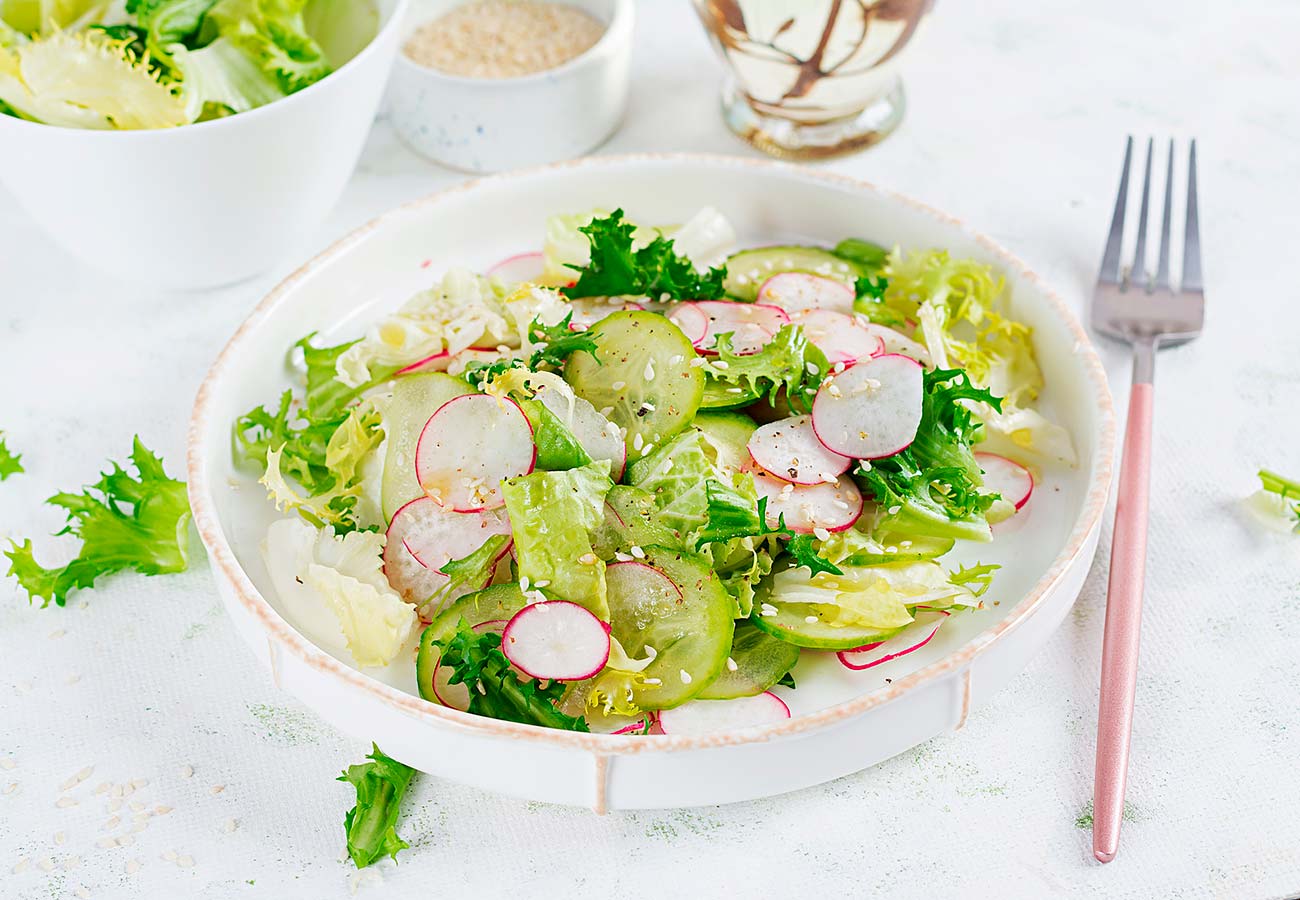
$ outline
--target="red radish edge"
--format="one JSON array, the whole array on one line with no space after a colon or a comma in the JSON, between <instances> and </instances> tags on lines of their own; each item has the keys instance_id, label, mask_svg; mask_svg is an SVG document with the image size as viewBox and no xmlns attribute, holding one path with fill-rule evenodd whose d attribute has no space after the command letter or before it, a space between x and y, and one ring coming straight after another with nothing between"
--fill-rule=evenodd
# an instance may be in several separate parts
<instances>
[{"instance_id":1,"label":"red radish edge","mask_svg":"<svg viewBox=\"0 0 1300 900\"><path fill-rule=\"evenodd\" d=\"M856 297L854 289L840 280L811 273L795 272L781 272L768 277L760 286L756 298L757 302L784 307L779 296L775 298L771 296L783 282L793 282L797 285L807 285L806 289L812 296L812 303L807 303L787 297L786 302L795 305L795 309L786 312L803 310L820 309L851 314Z\"/></svg>"},{"instance_id":2,"label":"red radish edge","mask_svg":"<svg viewBox=\"0 0 1300 900\"><path fill-rule=\"evenodd\" d=\"M1033 475L1026 467L1006 457L997 454L980 452L973 455L985 474L993 476L992 484L986 482L986 487L996 488L998 482L1015 485L1013 492L1015 497L1003 495L1003 499L1013 503L1016 510L1020 510L1029 500L1036 485ZM996 473L998 468L1002 470L1000 478Z\"/></svg>"},{"instance_id":3,"label":"red radish edge","mask_svg":"<svg viewBox=\"0 0 1300 900\"><path fill-rule=\"evenodd\" d=\"M760 496L767 496L769 501L766 510L770 526L776 526L781 511L779 495L782 488L788 484L793 486L792 496L796 496L801 492L811 492L833 488L829 483L798 485L768 474L764 471L750 471ZM786 515L786 526L796 533L813 534L819 526L831 533L843 532L851 528L861 517L866 503L861 492L853 481L841 475L833 487L837 490L842 488L841 482L846 481L853 489L850 496L856 499L856 508L850 507L851 511L846 521L831 525L821 524L801 525L792 520L791 516Z\"/></svg>"},{"instance_id":4,"label":"red radish edge","mask_svg":"<svg viewBox=\"0 0 1300 900\"><path fill-rule=\"evenodd\" d=\"M869 366L893 359L900 359L919 369L924 370L922 364L911 357L896 353L885 353L862 361L835 374L830 383L835 384L834 378L839 378L859 367ZM833 446L833 435L830 442L818 423L817 406L824 396L830 397L835 402L842 402L843 398L832 397L829 393L827 384L823 384L814 400L812 415L812 424L819 441L831 451L847 455ZM907 441L899 445L891 445L887 452L875 452L868 456L852 456L857 459L880 459L892 456L908 448L915 439L916 431L915 426ZM922 392L921 402L917 404L916 415L918 428L924 396Z\"/></svg>"},{"instance_id":5,"label":"red radish edge","mask_svg":"<svg viewBox=\"0 0 1300 900\"><path fill-rule=\"evenodd\" d=\"M606 568L607 576L609 571L621 567L637 567L647 569L652 573L656 581L662 580L673 588L680 600L684 595L680 586L661 570L643 561L633 559L609 563Z\"/></svg>"},{"instance_id":6,"label":"red radish edge","mask_svg":"<svg viewBox=\"0 0 1300 900\"><path fill-rule=\"evenodd\" d=\"M397 370L395 375L399 376L426 371L445 371L451 359L451 353L445 349Z\"/></svg>"},{"instance_id":7,"label":"red radish edge","mask_svg":"<svg viewBox=\"0 0 1300 900\"><path fill-rule=\"evenodd\" d=\"M416 470L416 483L424 487L419 475L421 452L421 446L425 439L429 425L438 414L455 403L474 400L488 396L483 394L467 394L452 398L441 405L426 421L417 440L413 464ZM516 477L530 473L535 469L538 452L532 425L518 403L510 397L500 398L491 397L494 402L511 404L519 414L528 430L531 447L531 458L526 468L522 472L506 477ZM496 506L460 507L452 506L452 512L480 512L490 508L498 508L504 505L504 497Z\"/></svg>"},{"instance_id":8,"label":"red radish edge","mask_svg":"<svg viewBox=\"0 0 1300 900\"><path fill-rule=\"evenodd\" d=\"M893 638L845 651L838 652L837 656L842 665L851 670L860 671L868 669L908 654L926 645L935 635L949 614L946 610L926 610L936 616L933 620L922 623L914 622ZM864 663L852 661L855 655L864 655L895 642L906 645L902 649L879 656ZM918 625L922 626L916 633L924 632L924 637L916 642L916 634L907 634Z\"/></svg>"},{"instance_id":9,"label":"red radish edge","mask_svg":"<svg viewBox=\"0 0 1300 900\"><path fill-rule=\"evenodd\" d=\"M828 309L810 309L798 312L791 318L793 323L803 326L808 339L824 353L832 365L839 364L852 365L862 360L883 355L887 352L884 339L877 333L864 327L854 316Z\"/></svg>"},{"instance_id":10,"label":"red radish edge","mask_svg":"<svg viewBox=\"0 0 1300 900\"><path fill-rule=\"evenodd\" d=\"M709 328L709 317L700 310L694 302L684 302L676 305L668 315L669 320L678 327L698 350L708 338Z\"/></svg>"},{"instance_id":11,"label":"red radish edge","mask_svg":"<svg viewBox=\"0 0 1300 900\"><path fill-rule=\"evenodd\" d=\"M534 281L542 275L544 256L542 252L524 252L507 257L490 267L486 272L489 277L496 276L518 281ZM512 272L512 268L529 274L522 277Z\"/></svg>"},{"instance_id":12,"label":"red radish edge","mask_svg":"<svg viewBox=\"0 0 1300 900\"><path fill-rule=\"evenodd\" d=\"M606 666L610 651L610 626L581 605L561 600L547 600L525 606L510 619L502 633L502 651L512 664L522 672L534 678L562 681L576 681L595 676ZM560 671L538 671L536 667L538 660L527 661L523 658L530 655L535 648L529 645L535 641L549 637L553 640L559 635L555 631L551 635L531 633L531 629L549 620L538 619L542 616L564 619L560 624L566 639L594 640L593 653L579 660L567 659L572 668L556 665ZM576 653L572 645L549 651L552 656ZM593 627L602 632L603 641L596 639L593 633L579 635L579 628L592 631Z\"/></svg>"},{"instance_id":13,"label":"red radish edge","mask_svg":"<svg viewBox=\"0 0 1300 900\"><path fill-rule=\"evenodd\" d=\"M771 707L771 717L747 724L725 726L729 728L760 728L791 717L790 709L784 700L770 690L757 695L723 700L692 700L680 706L661 711L656 724L663 734L673 734L672 723L677 716L684 713L690 716L692 712L709 709L722 709L725 705L742 703L751 704L763 698ZM677 733L684 734L701 734L716 730L717 722L710 723L713 727L693 730L689 728Z\"/></svg>"}]
</instances>

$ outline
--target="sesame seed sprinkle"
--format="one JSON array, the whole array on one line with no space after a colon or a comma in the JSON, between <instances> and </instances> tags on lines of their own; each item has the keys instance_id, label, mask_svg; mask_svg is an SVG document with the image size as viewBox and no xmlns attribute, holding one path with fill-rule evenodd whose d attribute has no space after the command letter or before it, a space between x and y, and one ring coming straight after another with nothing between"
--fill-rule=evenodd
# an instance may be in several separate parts
<instances>
[{"instance_id":1,"label":"sesame seed sprinkle","mask_svg":"<svg viewBox=\"0 0 1300 900\"><path fill-rule=\"evenodd\" d=\"M49 872L53 870L55 866L54 860L48 856L40 859L36 864L42 871Z\"/></svg>"},{"instance_id":2,"label":"sesame seed sprinkle","mask_svg":"<svg viewBox=\"0 0 1300 900\"><path fill-rule=\"evenodd\" d=\"M177 858L177 851L168 849L161 854L161 858L165 861L175 861Z\"/></svg>"},{"instance_id":3,"label":"sesame seed sprinkle","mask_svg":"<svg viewBox=\"0 0 1300 900\"><path fill-rule=\"evenodd\" d=\"M139 872L141 868L141 862L137 859L132 859L126 863L124 870L127 875L133 875Z\"/></svg>"},{"instance_id":4,"label":"sesame seed sprinkle","mask_svg":"<svg viewBox=\"0 0 1300 900\"><path fill-rule=\"evenodd\" d=\"M819 621L818 617L814 615L810 615L805 617L805 623L810 624L814 624Z\"/></svg>"},{"instance_id":5,"label":"sesame seed sprinkle","mask_svg":"<svg viewBox=\"0 0 1300 900\"><path fill-rule=\"evenodd\" d=\"M6 757L6 758L0 760L0 769L9 770L16 768L17 764L14 759Z\"/></svg>"},{"instance_id":6,"label":"sesame seed sprinkle","mask_svg":"<svg viewBox=\"0 0 1300 900\"><path fill-rule=\"evenodd\" d=\"M726 661L726 667L728 671L733 672L738 671L738 665L734 659L729 656Z\"/></svg>"},{"instance_id":7,"label":"sesame seed sprinkle","mask_svg":"<svg viewBox=\"0 0 1300 900\"><path fill-rule=\"evenodd\" d=\"M692 683L692 676L684 668L679 671L679 677L683 684L688 684Z\"/></svg>"},{"instance_id":8,"label":"sesame seed sprinkle","mask_svg":"<svg viewBox=\"0 0 1300 900\"><path fill-rule=\"evenodd\" d=\"M192 856L187 854L185 855L181 855L176 859L176 863L178 866L187 868L195 866L195 862Z\"/></svg>"},{"instance_id":9,"label":"sesame seed sprinkle","mask_svg":"<svg viewBox=\"0 0 1300 900\"><path fill-rule=\"evenodd\" d=\"M59 808L69 808L77 805L79 801L73 797L64 796L59 798L55 803L55 806Z\"/></svg>"},{"instance_id":10,"label":"sesame seed sprinkle","mask_svg":"<svg viewBox=\"0 0 1300 900\"><path fill-rule=\"evenodd\" d=\"M221 784L211 786L210 793L214 796L219 794L225 790L225 785Z\"/></svg>"},{"instance_id":11,"label":"sesame seed sprinkle","mask_svg":"<svg viewBox=\"0 0 1300 900\"><path fill-rule=\"evenodd\" d=\"M29 857L21 857L10 870L14 874L20 874L28 868L29 862Z\"/></svg>"},{"instance_id":12,"label":"sesame seed sprinkle","mask_svg":"<svg viewBox=\"0 0 1300 900\"><path fill-rule=\"evenodd\" d=\"M62 628L51 631L48 635L48 639L57 639L62 637L66 635L66 630Z\"/></svg>"}]
</instances>

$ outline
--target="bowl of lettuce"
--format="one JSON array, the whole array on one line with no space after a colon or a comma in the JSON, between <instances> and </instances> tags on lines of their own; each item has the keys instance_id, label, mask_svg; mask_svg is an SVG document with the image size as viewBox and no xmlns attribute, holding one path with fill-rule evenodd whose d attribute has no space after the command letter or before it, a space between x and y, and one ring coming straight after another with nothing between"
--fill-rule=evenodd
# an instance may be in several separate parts
<instances>
[{"instance_id":1,"label":"bowl of lettuce","mask_svg":"<svg viewBox=\"0 0 1300 900\"><path fill-rule=\"evenodd\" d=\"M375 743L394 759L439 776L538 801L622 809L705 805L779 794L855 772L962 724L1042 648L1077 598L1095 549L1109 486L1114 425L1106 379L1086 334L1063 301L1020 260L951 217L872 185L787 164L724 157L657 155L597 158L483 179L399 207L334 245L269 294L221 353L200 389L191 421L187 483L195 521L230 619L276 682L342 731ZM776 391L797 397L828 371L827 334L787 322L750 354L737 351L729 329L711 361L651 303L690 327L686 309L733 325L769 281L820 275L870 323L892 322L894 347L930 359L926 438L856 474L864 494L855 514L849 487L818 512L791 491L790 517L770 519L786 488L757 497L763 445L752 441ZM601 673L523 685L508 674L492 630L523 615L524 591L547 591L611 625ZM964 454L975 446L1032 468L1032 501L996 492L1023 509L991 526L993 496L973 491ZM845 628L893 628L902 593L943 629L896 650ZM754 700L770 718L726 717L705 731L666 720L708 704ZM504 451L526 476L488 479L470 466ZM455 523L431 514L444 490L500 490L465 503L446 495ZM492 426L521 403L540 423ZM974 590L980 595L960 613L933 607ZM859 644L880 658L841 658L834 650ZM553 422L537 410L549 396L562 398ZM654 714L606 734L611 718ZM609 446L607 425L621 429L621 446ZM840 531L827 516L859 518Z\"/></svg>"},{"instance_id":2,"label":"bowl of lettuce","mask_svg":"<svg viewBox=\"0 0 1300 900\"><path fill-rule=\"evenodd\" d=\"M382 95L395 50L404 0L129 0L125 2L0 0L0 180L49 236L86 263L144 285L199 289L239 281L266 269L319 224L337 198L353 168Z\"/></svg>"}]
</instances>

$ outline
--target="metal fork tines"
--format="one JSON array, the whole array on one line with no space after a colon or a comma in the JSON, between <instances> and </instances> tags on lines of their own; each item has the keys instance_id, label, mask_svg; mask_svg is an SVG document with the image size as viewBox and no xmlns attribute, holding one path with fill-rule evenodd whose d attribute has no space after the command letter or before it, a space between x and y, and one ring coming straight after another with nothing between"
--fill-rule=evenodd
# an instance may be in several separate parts
<instances>
[{"instance_id":1,"label":"metal fork tines","mask_svg":"<svg viewBox=\"0 0 1300 900\"><path fill-rule=\"evenodd\" d=\"M1132 264L1125 270L1120 264L1133 146L1129 137L1117 200L1092 306L1092 325L1097 332L1133 344L1134 368L1118 487L1105 619L1099 704L1094 799L1093 850L1098 861L1109 862L1117 853L1127 773L1137 673L1146 552L1155 349L1195 338L1202 330L1204 310L1200 249L1195 140L1190 144L1182 272L1176 289L1170 280L1174 147L1170 141L1157 266L1153 277L1146 272L1146 254L1153 148L1148 140L1135 252Z\"/></svg>"},{"instance_id":2,"label":"metal fork tines","mask_svg":"<svg viewBox=\"0 0 1300 900\"><path fill-rule=\"evenodd\" d=\"M1136 344L1154 340L1163 345L1182 343L1197 336L1202 329L1204 308L1200 250L1196 142L1191 140L1188 162L1187 189L1182 272L1177 288L1170 284L1170 268L1175 148L1173 140L1169 140L1157 266L1153 276L1145 269L1153 157L1153 141L1148 140L1138 220L1137 240L1132 264L1123 268L1121 258L1134 139L1128 138L1122 175L1092 307L1092 328L1110 337Z\"/></svg>"}]
</instances>

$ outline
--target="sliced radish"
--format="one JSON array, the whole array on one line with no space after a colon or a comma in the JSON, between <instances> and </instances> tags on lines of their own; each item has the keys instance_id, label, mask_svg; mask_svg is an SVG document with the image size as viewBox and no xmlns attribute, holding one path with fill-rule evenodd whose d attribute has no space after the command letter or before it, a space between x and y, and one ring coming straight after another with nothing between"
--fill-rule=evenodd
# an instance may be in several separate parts
<instances>
[{"instance_id":1,"label":"sliced radish","mask_svg":"<svg viewBox=\"0 0 1300 900\"><path fill-rule=\"evenodd\" d=\"M813 429L810 416L802 415L772 422L760 427L750 436L747 446L751 459L761 468L780 479L801 485L832 483L850 468L852 460L829 450L819 441Z\"/></svg>"},{"instance_id":2,"label":"sliced radish","mask_svg":"<svg viewBox=\"0 0 1300 900\"><path fill-rule=\"evenodd\" d=\"M401 369L396 372L397 376L429 371L446 371L451 360L452 356L447 350L443 350L438 353L428 356Z\"/></svg>"},{"instance_id":3,"label":"sliced radish","mask_svg":"<svg viewBox=\"0 0 1300 900\"><path fill-rule=\"evenodd\" d=\"M502 651L512 664L528 675L541 679L576 681L594 676L606 665L610 650L609 626L583 607L567 601L543 601L528 605L517 613L507 624L502 635Z\"/></svg>"},{"instance_id":4,"label":"sliced radish","mask_svg":"<svg viewBox=\"0 0 1300 900\"><path fill-rule=\"evenodd\" d=\"M862 514L863 498L855 483L846 475L841 475L835 482L811 485L796 485L760 472L752 472L759 497L767 497L766 516L769 526L776 527L783 517L786 526L797 533L813 533L819 529L835 533L850 528Z\"/></svg>"},{"instance_id":5,"label":"sliced radish","mask_svg":"<svg viewBox=\"0 0 1300 900\"><path fill-rule=\"evenodd\" d=\"M746 355L756 353L769 343L783 325L788 324L790 320L786 312L779 307L765 304L722 301L700 301L694 305L708 318L707 344L710 349L715 345L717 335L731 333L731 350L738 355Z\"/></svg>"},{"instance_id":6,"label":"sliced radish","mask_svg":"<svg viewBox=\"0 0 1300 900\"><path fill-rule=\"evenodd\" d=\"M621 479L626 463L626 442L620 428L597 411L591 403L580 397L574 397L572 402L558 390L544 386L536 391L535 398L565 424L586 453L594 460L609 460L611 464L611 477L616 481Z\"/></svg>"},{"instance_id":7,"label":"sliced radish","mask_svg":"<svg viewBox=\"0 0 1300 900\"><path fill-rule=\"evenodd\" d=\"M709 318L694 302L683 302L675 305L668 317L697 348L703 346L708 334Z\"/></svg>"},{"instance_id":8,"label":"sliced radish","mask_svg":"<svg viewBox=\"0 0 1300 900\"><path fill-rule=\"evenodd\" d=\"M887 353L904 355L916 360L924 365L930 365L931 359L928 349L922 344L889 327L859 319L859 326L877 335L881 340Z\"/></svg>"},{"instance_id":9,"label":"sliced radish","mask_svg":"<svg viewBox=\"0 0 1300 900\"><path fill-rule=\"evenodd\" d=\"M822 309L848 314L852 313L856 297L854 289L842 281L804 273L787 272L771 276L761 285L756 299L758 303L775 305L792 314L800 310Z\"/></svg>"},{"instance_id":10,"label":"sliced radish","mask_svg":"<svg viewBox=\"0 0 1300 900\"><path fill-rule=\"evenodd\" d=\"M829 310L815 309L800 312L792 316L792 322L802 326L808 339L826 355L830 364L841 363L852 365L860 360L885 354L884 340L877 334L863 326L856 317Z\"/></svg>"},{"instance_id":11,"label":"sliced radish","mask_svg":"<svg viewBox=\"0 0 1300 900\"><path fill-rule=\"evenodd\" d=\"M463 373L471 363L480 362L486 364L490 364L501 359L503 355L500 351L493 349L475 348L471 347L463 350L451 356L445 371L450 375L457 376Z\"/></svg>"},{"instance_id":12,"label":"sliced radish","mask_svg":"<svg viewBox=\"0 0 1300 900\"><path fill-rule=\"evenodd\" d=\"M569 302L572 313L569 326L571 331L585 331L601 320L616 312L624 310L644 310L641 304L624 300L620 298L577 298Z\"/></svg>"},{"instance_id":13,"label":"sliced radish","mask_svg":"<svg viewBox=\"0 0 1300 900\"><path fill-rule=\"evenodd\" d=\"M899 354L888 354L860 362L831 377L818 391L813 405L812 420L818 438L828 448L843 455L861 459L874 459L892 455L906 448L914 439L921 419L923 392L923 367L915 360Z\"/></svg>"},{"instance_id":14,"label":"sliced radish","mask_svg":"<svg viewBox=\"0 0 1300 900\"><path fill-rule=\"evenodd\" d=\"M500 485L502 480L531 472L535 462L536 451L531 426L517 403L507 397L501 399L481 394L470 394L454 398L439 408L426 423L417 443L415 462L417 480L435 502L460 513L496 508L505 504Z\"/></svg>"},{"instance_id":15,"label":"sliced radish","mask_svg":"<svg viewBox=\"0 0 1300 900\"><path fill-rule=\"evenodd\" d=\"M693 735L714 733L773 724L791 718L791 713L785 702L769 691L755 696L724 700L692 700L674 708L660 711L657 722L665 735Z\"/></svg>"},{"instance_id":16,"label":"sliced radish","mask_svg":"<svg viewBox=\"0 0 1300 900\"><path fill-rule=\"evenodd\" d=\"M405 504L395 513L387 531L383 556L385 574L390 584L408 602L421 605L451 580L439 570L450 561L466 556L478 549L490 537L498 534L511 535L509 520L503 509L472 513L458 513L445 509L426 496ZM467 586L456 596L486 587L485 583Z\"/></svg>"},{"instance_id":17,"label":"sliced radish","mask_svg":"<svg viewBox=\"0 0 1300 900\"><path fill-rule=\"evenodd\" d=\"M841 651L836 655L845 667L855 670L865 670L913 652L928 643L950 613L942 610L922 610L918 608L913 622L892 638L851 650Z\"/></svg>"},{"instance_id":18,"label":"sliced radish","mask_svg":"<svg viewBox=\"0 0 1300 900\"><path fill-rule=\"evenodd\" d=\"M602 733L614 735L635 734L644 733L651 723L651 718L648 713L641 716L633 718L623 716L616 716L602 717L593 722L589 721L589 727L592 733Z\"/></svg>"},{"instance_id":19,"label":"sliced radish","mask_svg":"<svg viewBox=\"0 0 1300 900\"><path fill-rule=\"evenodd\" d=\"M984 473L983 485L985 492L995 492L1001 495L1002 499L1014 504L1016 510L1021 509L1030 498L1035 484L1033 476L1027 468L1003 456L989 453L977 453L973 455Z\"/></svg>"},{"instance_id":20,"label":"sliced radish","mask_svg":"<svg viewBox=\"0 0 1300 900\"><path fill-rule=\"evenodd\" d=\"M625 599L620 601L624 607L648 610L670 608L683 600L683 592L664 572L646 563L634 560L630 561L610 563L606 569L606 583L609 594Z\"/></svg>"},{"instance_id":21,"label":"sliced radish","mask_svg":"<svg viewBox=\"0 0 1300 900\"><path fill-rule=\"evenodd\" d=\"M508 257L489 268L486 273L490 277L497 277L509 283L528 282L535 282L540 280L544 267L544 261L543 254L539 252L528 252L518 254Z\"/></svg>"}]
</instances>

